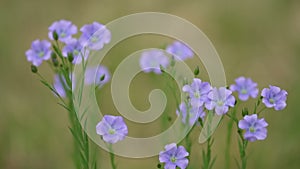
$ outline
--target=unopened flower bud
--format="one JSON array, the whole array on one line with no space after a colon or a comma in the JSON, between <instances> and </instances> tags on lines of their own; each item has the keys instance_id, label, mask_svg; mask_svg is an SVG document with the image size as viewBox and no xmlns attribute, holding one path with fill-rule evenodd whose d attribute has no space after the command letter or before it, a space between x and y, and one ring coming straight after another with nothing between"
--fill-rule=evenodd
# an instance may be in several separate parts
<instances>
[{"instance_id":1,"label":"unopened flower bud","mask_svg":"<svg viewBox=\"0 0 300 169\"><path fill-rule=\"evenodd\" d=\"M160 64L160 69L162 73L165 73L164 67L161 65Z\"/></svg>"},{"instance_id":2,"label":"unopened flower bud","mask_svg":"<svg viewBox=\"0 0 300 169\"><path fill-rule=\"evenodd\" d=\"M33 65L31 65L31 69L32 73L37 73L38 71L37 67Z\"/></svg>"},{"instance_id":3,"label":"unopened flower bud","mask_svg":"<svg viewBox=\"0 0 300 169\"><path fill-rule=\"evenodd\" d=\"M195 76L199 75L200 70L199 72L199 66L197 66L194 71L194 74Z\"/></svg>"},{"instance_id":4,"label":"unopened flower bud","mask_svg":"<svg viewBox=\"0 0 300 169\"><path fill-rule=\"evenodd\" d=\"M104 74L100 77L100 81L103 81L105 78L105 74Z\"/></svg>"},{"instance_id":5,"label":"unopened flower bud","mask_svg":"<svg viewBox=\"0 0 300 169\"><path fill-rule=\"evenodd\" d=\"M57 58L51 58L51 60L54 66L57 67L59 66L59 62L58 62Z\"/></svg>"},{"instance_id":6,"label":"unopened flower bud","mask_svg":"<svg viewBox=\"0 0 300 169\"><path fill-rule=\"evenodd\" d=\"M57 56L55 52L51 52L51 58L57 58Z\"/></svg>"},{"instance_id":7,"label":"unopened flower bud","mask_svg":"<svg viewBox=\"0 0 300 169\"><path fill-rule=\"evenodd\" d=\"M72 63L74 59L73 54L74 53L68 53L67 57L70 63L71 62Z\"/></svg>"},{"instance_id":8,"label":"unopened flower bud","mask_svg":"<svg viewBox=\"0 0 300 169\"><path fill-rule=\"evenodd\" d=\"M53 31L52 35L54 40L56 41L60 38L59 37L56 31Z\"/></svg>"},{"instance_id":9,"label":"unopened flower bud","mask_svg":"<svg viewBox=\"0 0 300 169\"><path fill-rule=\"evenodd\" d=\"M242 115L243 117L249 114L248 109L247 108L243 108L242 111Z\"/></svg>"}]
</instances>

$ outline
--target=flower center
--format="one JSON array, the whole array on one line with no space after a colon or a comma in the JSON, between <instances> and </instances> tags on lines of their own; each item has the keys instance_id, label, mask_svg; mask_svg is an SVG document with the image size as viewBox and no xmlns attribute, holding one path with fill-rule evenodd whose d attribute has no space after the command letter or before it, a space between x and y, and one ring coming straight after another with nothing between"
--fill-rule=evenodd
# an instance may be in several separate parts
<instances>
[{"instance_id":1,"label":"flower center","mask_svg":"<svg viewBox=\"0 0 300 169\"><path fill-rule=\"evenodd\" d=\"M157 67L158 63L154 60L153 59L150 63L150 66L153 67Z\"/></svg>"},{"instance_id":2,"label":"flower center","mask_svg":"<svg viewBox=\"0 0 300 169\"><path fill-rule=\"evenodd\" d=\"M176 157L172 156L170 160L173 164L174 163L177 161Z\"/></svg>"},{"instance_id":3,"label":"flower center","mask_svg":"<svg viewBox=\"0 0 300 169\"><path fill-rule=\"evenodd\" d=\"M44 52L42 51L38 53L39 58L40 57L43 57L44 56Z\"/></svg>"},{"instance_id":4,"label":"flower center","mask_svg":"<svg viewBox=\"0 0 300 169\"><path fill-rule=\"evenodd\" d=\"M270 101L269 102L272 104L276 103L274 102L276 101L272 98L268 100Z\"/></svg>"},{"instance_id":5,"label":"flower center","mask_svg":"<svg viewBox=\"0 0 300 169\"><path fill-rule=\"evenodd\" d=\"M92 36L91 41L93 43L95 43L99 40L98 37Z\"/></svg>"},{"instance_id":6,"label":"flower center","mask_svg":"<svg viewBox=\"0 0 300 169\"><path fill-rule=\"evenodd\" d=\"M252 125L249 129L250 132L252 133L256 132L256 130Z\"/></svg>"},{"instance_id":7,"label":"flower center","mask_svg":"<svg viewBox=\"0 0 300 169\"><path fill-rule=\"evenodd\" d=\"M196 98L200 98L200 93L198 91L194 93L194 97Z\"/></svg>"},{"instance_id":8,"label":"flower center","mask_svg":"<svg viewBox=\"0 0 300 169\"><path fill-rule=\"evenodd\" d=\"M79 56L79 51L75 49L73 52L73 55L77 56L78 54Z\"/></svg>"},{"instance_id":9,"label":"flower center","mask_svg":"<svg viewBox=\"0 0 300 169\"><path fill-rule=\"evenodd\" d=\"M224 102L222 100L218 100L220 101L217 101L217 105L219 106L223 106Z\"/></svg>"},{"instance_id":10,"label":"flower center","mask_svg":"<svg viewBox=\"0 0 300 169\"><path fill-rule=\"evenodd\" d=\"M243 94L247 94L247 90L246 89L242 89L241 92Z\"/></svg>"},{"instance_id":11,"label":"flower center","mask_svg":"<svg viewBox=\"0 0 300 169\"><path fill-rule=\"evenodd\" d=\"M60 35L61 39L62 38L66 37L66 33L62 32Z\"/></svg>"},{"instance_id":12,"label":"flower center","mask_svg":"<svg viewBox=\"0 0 300 169\"><path fill-rule=\"evenodd\" d=\"M108 133L112 135L116 133L115 129L109 129Z\"/></svg>"}]
</instances>

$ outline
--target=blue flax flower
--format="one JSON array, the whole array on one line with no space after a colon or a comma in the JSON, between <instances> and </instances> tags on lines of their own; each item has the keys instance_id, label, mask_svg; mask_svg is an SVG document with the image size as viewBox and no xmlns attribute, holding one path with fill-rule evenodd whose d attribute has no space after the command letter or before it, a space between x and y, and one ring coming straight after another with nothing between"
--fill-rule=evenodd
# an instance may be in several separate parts
<instances>
[{"instance_id":1,"label":"blue flax flower","mask_svg":"<svg viewBox=\"0 0 300 169\"><path fill-rule=\"evenodd\" d=\"M193 106L189 103L182 102L179 106L179 110L176 110L176 113L179 117L181 114L182 118L182 123L186 124L187 123L191 126L193 126L198 120L200 118L204 121L205 113L202 106Z\"/></svg>"},{"instance_id":2,"label":"blue flax flower","mask_svg":"<svg viewBox=\"0 0 300 169\"><path fill-rule=\"evenodd\" d=\"M175 57L176 60L183 60L181 61L188 59L188 58L192 58L194 54L192 50L189 47L182 43L178 41L174 41L171 45L167 46L166 51L167 52Z\"/></svg>"},{"instance_id":3,"label":"blue flax flower","mask_svg":"<svg viewBox=\"0 0 300 169\"><path fill-rule=\"evenodd\" d=\"M122 117L120 116L105 115L102 120L102 121L99 122L96 127L96 133L101 136L102 136L102 138L105 142L113 144L117 143L117 142L122 140L126 137L128 133L128 129Z\"/></svg>"},{"instance_id":4,"label":"blue flax flower","mask_svg":"<svg viewBox=\"0 0 300 169\"><path fill-rule=\"evenodd\" d=\"M287 95L288 94L285 90L281 90L279 87L275 86L271 86L270 84L269 88L264 88L261 93L262 98L263 97L262 101L266 106L266 107L270 108L274 107L275 110L281 110L285 108L287 104L286 105Z\"/></svg>"},{"instance_id":5,"label":"blue flax flower","mask_svg":"<svg viewBox=\"0 0 300 169\"><path fill-rule=\"evenodd\" d=\"M203 82L199 79L198 78L194 78L192 83L190 85L186 85L182 87L183 92L185 92L189 93L189 96L191 100L191 105L194 106L198 107L203 105L207 100L207 96L209 92L210 92L212 88L208 82Z\"/></svg>"},{"instance_id":6,"label":"blue flax flower","mask_svg":"<svg viewBox=\"0 0 300 169\"><path fill-rule=\"evenodd\" d=\"M189 161L186 157L190 155L189 154L183 146L176 147L178 146L174 143L173 143L165 146L165 150L160 152L159 155L159 160L161 163L165 163L164 168L165 169L176 169L176 167L179 167L181 169L186 169L186 168L188 165Z\"/></svg>"},{"instance_id":7,"label":"blue flax flower","mask_svg":"<svg viewBox=\"0 0 300 169\"><path fill-rule=\"evenodd\" d=\"M48 60L51 58L51 53L50 46L51 48L51 43L45 40L39 41L41 40L36 40L32 42L31 47L30 49L26 51L26 56L28 61L31 62L32 62L33 65L37 66L41 65L43 61Z\"/></svg>"},{"instance_id":8,"label":"blue flax flower","mask_svg":"<svg viewBox=\"0 0 300 169\"><path fill-rule=\"evenodd\" d=\"M71 39L67 41L65 46L64 47L62 51L64 56L67 57L70 52L72 54L74 58L73 60L73 64L77 64L81 63L82 59L82 57L86 60L88 56L89 52L87 50L85 51L84 52L83 47L79 41L75 39Z\"/></svg>"},{"instance_id":9,"label":"blue flax flower","mask_svg":"<svg viewBox=\"0 0 300 169\"><path fill-rule=\"evenodd\" d=\"M85 76L85 84L88 85L92 85L95 81L96 86L102 87L105 84L110 80L110 74L107 68L104 66L98 65L100 66L93 67L89 67L86 69Z\"/></svg>"},{"instance_id":10,"label":"blue flax flower","mask_svg":"<svg viewBox=\"0 0 300 169\"><path fill-rule=\"evenodd\" d=\"M239 95L239 99L243 101L245 101L249 99L249 97L256 98L258 94L258 90L259 91L257 87L257 83L253 82L252 79L243 77L240 77L235 80L236 84L231 85L230 88L231 91L237 91Z\"/></svg>"},{"instance_id":11,"label":"blue flax flower","mask_svg":"<svg viewBox=\"0 0 300 169\"><path fill-rule=\"evenodd\" d=\"M104 44L108 44L110 42L111 38L111 33L106 27L106 26L101 24L97 22L93 22L92 24L85 25L79 30L83 33L82 34L79 40L83 46L87 46L89 49L94 50L99 50L103 48Z\"/></svg>"},{"instance_id":12,"label":"blue flax flower","mask_svg":"<svg viewBox=\"0 0 300 169\"><path fill-rule=\"evenodd\" d=\"M156 49L151 49L153 50L148 50L143 52L141 55L140 62L140 66L144 72L148 73L149 72L153 72L157 74L161 74L161 65L164 69L165 68L169 65L169 60L167 56L163 53L163 51Z\"/></svg>"},{"instance_id":13,"label":"blue flax flower","mask_svg":"<svg viewBox=\"0 0 300 169\"><path fill-rule=\"evenodd\" d=\"M235 99L233 95L232 96L232 91L229 90L224 87L219 87L221 88L213 88L213 89L208 95L208 99L206 103L205 102L205 106L208 110L212 110L214 109L216 114L218 115L222 115L228 112L229 108L230 107L234 107L235 103Z\"/></svg>"},{"instance_id":14,"label":"blue flax flower","mask_svg":"<svg viewBox=\"0 0 300 169\"><path fill-rule=\"evenodd\" d=\"M265 118L259 119L258 120L257 114L252 114L254 115L247 115L243 118L245 119L240 120L238 125L240 129L245 130L244 137L247 140L251 142L258 140L264 140L267 136L267 131L266 126L267 128L268 124L264 119Z\"/></svg>"},{"instance_id":15,"label":"blue flax flower","mask_svg":"<svg viewBox=\"0 0 300 169\"><path fill-rule=\"evenodd\" d=\"M71 21L63 20L62 20L54 22L49 28L49 32L48 35L51 40L54 40L53 35L54 30L56 32L58 36L58 40L63 41L61 42L66 42L73 37L72 36L72 35L77 33L77 27L74 25L73 25Z\"/></svg>"}]
</instances>

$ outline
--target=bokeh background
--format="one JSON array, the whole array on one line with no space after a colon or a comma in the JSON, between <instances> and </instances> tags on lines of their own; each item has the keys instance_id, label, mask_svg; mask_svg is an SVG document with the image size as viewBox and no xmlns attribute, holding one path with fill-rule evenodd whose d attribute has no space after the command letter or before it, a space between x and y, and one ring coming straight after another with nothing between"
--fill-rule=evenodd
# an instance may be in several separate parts
<instances>
[{"instance_id":1,"label":"bokeh background","mask_svg":"<svg viewBox=\"0 0 300 169\"><path fill-rule=\"evenodd\" d=\"M196 25L208 36L215 46L223 62L226 72L228 83L233 83L235 78L242 75L250 77L259 84L260 89L271 84L279 86L289 91L288 106L284 111L278 112L270 109L263 114L269 124L268 131L268 138L264 141L251 143L248 150L249 158L249 169L279 169L283 168L298 169L300 165L300 131L300 110L299 106L300 86L299 74L300 70L300 0L253 0L249 1L231 0L222 1L218 0L211 1L205 0L153 0L145 1L123 0L50 0L0 0L0 114L0 169L68 169L74 168L71 157L72 149L72 137L68 129L68 115L57 103L58 99L40 83L37 77L30 72L30 66L24 54L33 40L47 38L48 26L53 22L60 19L68 19L80 27L85 24L97 21L105 24L119 17L133 13L149 11L170 13L186 19ZM104 60L103 64L107 66L112 73L123 58L137 50L150 47L160 47L172 41L164 36L146 35L131 38L122 42L113 49ZM164 81L161 77L151 75L139 74L133 82L130 91L132 101L135 106L141 110L149 108L149 104L147 100L149 92L155 88L164 86L157 81ZM214 168L224 168L224 151L227 120L223 120L214 136L215 146L212 153L218 157ZM155 168L158 161L157 157L142 159L132 159L117 157L117 162L120 169ZM149 136L160 132L159 123L141 125L128 122L132 136ZM110 82L99 92L99 102L101 109L108 114L117 114L110 95ZM201 165L201 149L205 146L196 144L198 130L193 136L194 141L191 164L194 168ZM100 169L109 169L108 154L98 147ZM50 82L54 78L47 64L43 64L39 70ZM166 112L175 118L174 102L170 100ZM202 64L198 59L186 61L192 68ZM234 137L232 148L232 158L237 157L236 141ZM205 70L201 69L201 76L208 81ZM232 160L232 168L237 168Z\"/></svg>"}]
</instances>

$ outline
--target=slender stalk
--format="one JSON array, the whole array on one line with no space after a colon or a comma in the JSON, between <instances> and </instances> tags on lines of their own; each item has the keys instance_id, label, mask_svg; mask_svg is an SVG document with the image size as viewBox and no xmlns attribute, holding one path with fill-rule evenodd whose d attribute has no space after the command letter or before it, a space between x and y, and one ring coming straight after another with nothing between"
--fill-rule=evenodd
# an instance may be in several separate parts
<instances>
[{"instance_id":1,"label":"slender stalk","mask_svg":"<svg viewBox=\"0 0 300 169\"><path fill-rule=\"evenodd\" d=\"M247 163L246 149L248 144L248 141L243 138L241 130L238 130L240 140L239 141L239 146L240 156L241 164L240 167L239 165L240 169L246 169Z\"/></svg>"},{"instance_id":2,"label":"slender stalk","mask_svg":"<svg viewBox=\"0 0 300 169\"><path fill-rule=\"evenodd\" d=\"M266 108L267 110L267 107L263 107L260 111L257 112L257 116L258 115L264 111Z\"/></svg>"},{"instance_id":3,"label":"slender stalk","mask_svg":"<svg viewBox=\"0 0 300 169\"><path fill-rule=\"evenodd\" d=\"M211 110L208 114L208 118L207 116L208 121L210 124L206 125L208 126L207 129L207 138L208 136L206 150L207 151L203 150L202 153L202 163L203 161L202 169L211 169L213 166L215 162L216 158L215 156L212 160L211 152L211 148L213 144L214 141L213 140L211 135L210 134L210 127L209 127L211 123L212 119L213 115L212 116L213 112Z\"/></svg>"},{"instance_id":4,"label":"slender stalk","mask_svg":"<svg viewBox=\"0 0 300 169\"><path fill-rule=\"evenodd\" d=\"M79 120L76 113L73 101L72 80L72 74L71 77L72 71L72 64L68 64L63 60L66 58L61 58L63 62L63 66L61 67L59 71L60 71L65 80L60 79L63 84L64 89L66 93L68 103L68 107L64 107L68 110L69 116L70 126L70 130L73 136L74 140L74 157L73 159L77 169L90 169L91 165L90 166L90 161L89 140L87 135L83 129ZM60 56L61 54L61 50L60 52L59 46L57 52Z\"/></svg>"},{"instance_id":5,"label":"slender stalk","mask_svg":"<svg viewBox=\"0 0 300 169\"><path fill-rule=\"evenodd\" d=\"M227 127L227 133L226 142L225 157L225 169L229 169L230 167L230 159L231 155L230 157L231 141L232 131L234 120L230 118L230 120ZM233 109L231 115L232 117L236 118L236 111L237 103L236 105Z\"/></svg>"},{"instance_id":6,"label":"slender stalk","mask_svg":"<svg viewBox=\"0 0 300 169\"><path fill-rule=\"evenodd\" d=\"M234 115L234 117L228 114L226 115L234 121L232 122L235 122L238 129L238 131L239 141L238 139L239 145L240 161L241 161L239 165L238 163L238 168L242 169L246 169L247 163L246 149L248 144L248 141L243 138L243 136L242 129L241 131L238 127L238 121Z\"/></svg>"},{"instance_id":7,"label":"slender stalk","mask_svg":"<svg viewBox=\"0 0 300 169\"><path fill-rule=\"evenodd\" d=\"M110 156L110 160L112 168L113 169L117 169L117 167L115 163L115 156L112 149L112 145L110 144L109 143Z\"/></svg>"}]
</instances>

